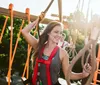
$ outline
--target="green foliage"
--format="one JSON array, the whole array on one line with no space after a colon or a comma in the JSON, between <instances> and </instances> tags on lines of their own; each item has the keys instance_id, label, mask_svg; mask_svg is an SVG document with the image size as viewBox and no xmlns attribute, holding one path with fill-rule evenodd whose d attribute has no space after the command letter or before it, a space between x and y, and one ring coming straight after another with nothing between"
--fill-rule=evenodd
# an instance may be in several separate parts
<instances>
[{"instance_id":1,"label":"green foliage","mask_svg":"<svg viewBox=\"0 0 100 85\"><path fill-rule=\"evenodd\" d=\"M79 52L84 46L84 37L83 39L81 34L77 39L76 44L76 51Z\"/></svg>"},{"instance_id":2,"label":"green foliage","mask_svg":"<svg viewBox=\"0 0 100 85\"><path fill-rule=\"evenodd\" d=\"M64 32L66 36L65 41L68 41L69 35L69 30L63 30L63 34Z\"/></svg>"},{"instance_id":3,"label":"green foliage","mask_svg":"<svg viewBox=\"0 0 100 85\"><path fill-rule=\"evenodd\" d=\"M0 44L0 71L2 70L5 75L7 74L9 65L9 58L10 44L10 33L11 31L9 29L11 22L11 20L9 16L7 23L6 28L5 28L3 36L2 41ZM27 57L27 53L28 43L27 43L22 35L21 34L18 42L18 44L15 55L12 67L12 73L13 71L15 72L19 72L20 75L22 75L22 71L23 72ZM12 51L14 51L15 46L17 38L18 38L18 35L20 30L19 30L22 23L22 19L14 18L13 21L13 28L14 26L13 33L13 39L12 43L13 43L12 47ZM6 17L7 16L4 16L0 15L0 33L1 33ZM39 25L39 29L41 29L41 31L44 27L43 25ZM28 21L23 21L25 22L23 27L25 27L28 23ZM33 29L31 33L32 33L33 35L34 31ZM36 34L36 38L38 38L38 34Z\"/></svg>"},{"instance_id":4,"label":"green foliage","mask_svg":"<svg viewBox=\"0 0 100 85\"><path fill-rule=\"evenodd\" d=\"M9 63L9 57L10 43L10 30L8 29L10 25L11 20L10 19L9 17L7 23L3 36L2 41L0 44L0 69L3 70L1 69L6 69L6 71L4 70L2 71L5 71L5 76L6 74L6 73L8 69L7 70ZM19 40L17 49L15 55L14 62L13 63L12 70L15 70L20 72L21 74L23 72L23 68L25 64L27 55L27 44L23 37L21 36L23 35L21 35ZM17 37L18 37L19 29L21 25L22 21L23 20L19 19L14 18L13 23L14 21L13 28L14 26L13 33L13 40L12 51L14 51L14 49ZM6 18L5 16L0 16L0 34L1 32ZM26 21L24 25L28 23Z\"/></svg>"}]
</instances>

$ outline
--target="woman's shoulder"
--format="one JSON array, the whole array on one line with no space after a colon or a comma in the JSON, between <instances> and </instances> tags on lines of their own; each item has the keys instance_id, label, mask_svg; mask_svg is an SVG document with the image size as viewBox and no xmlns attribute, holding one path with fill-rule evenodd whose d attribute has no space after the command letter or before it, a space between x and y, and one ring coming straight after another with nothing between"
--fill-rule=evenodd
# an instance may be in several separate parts
<instances>
[{"instance_id":1,"label":"woman's shoulder","mask_svg":"<svg viewBox=\"0 0 100 85\"><path fill-rule=\"evenodd\" d=\"M58 48L60 49L60 57L61 61L64 57L68 57L68 54L66 50L62 48Z\"/></svg>"},{"instance_id":2,"label":"woman's shoulder","mask_svg":"<svg viewBox=\"0 0 100 85\"><path fill-rule=\"evenodd\" d=\"M59 46L60 52L62 55L64 52L64 55L67 51L64 49L60 47Z\"/></svg>"}]
</instances>

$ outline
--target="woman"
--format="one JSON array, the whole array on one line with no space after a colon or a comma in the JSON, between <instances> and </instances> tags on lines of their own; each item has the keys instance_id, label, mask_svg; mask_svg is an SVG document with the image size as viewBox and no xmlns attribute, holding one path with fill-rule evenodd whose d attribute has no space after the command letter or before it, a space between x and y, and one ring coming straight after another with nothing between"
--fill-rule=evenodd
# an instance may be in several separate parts
<instances>
[{"instance_id":1,"label":"woman","mask_svg":"<svg viewBox=\"0 0 100 85\"><path fill-rule=\"evenodd\" d=\"M40 85L39 83L43 82L42 83L42 85L60 85L58 81L59 74L61 66L62 66L63 72L65 77L66 77L68 68L69 66L69 58L67 52L63 49L57 46L58 43L62 36L63 30L63 26L60 22L54 21L50 22L47 26L44 31L41 35L39 39L39 40L35 38L35 37L30 34L30 31L35 27L38 22L39 19L36 20L28 25L22 30L22 34L27 42L33 47L36 52L35 53L36 61L34 69L34 72L32 80L32 84L35 85ZM90 74L84 71L81 73L72 73L72 74L70 78L74 80L75 80L87 77Z\"/></svg>"}]
</instances>

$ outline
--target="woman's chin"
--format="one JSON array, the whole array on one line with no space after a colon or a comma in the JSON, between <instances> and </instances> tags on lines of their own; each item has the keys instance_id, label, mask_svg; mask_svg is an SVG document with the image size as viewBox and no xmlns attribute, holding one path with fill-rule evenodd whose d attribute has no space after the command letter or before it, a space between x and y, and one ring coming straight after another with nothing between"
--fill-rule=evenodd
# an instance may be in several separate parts
<instances>
[{"instance_id":1,"label":"woman's chin","mask_svg":"<svg viewBox=\"0 0 100 85\"><path fill-rule=\"evenodd\" d=\"M59 41L60 40L57 39L53 40L53 42L57 44Z\"/></svg>"},{"instance_id":2,"label":"woman's chin","mask_svg":"<svg viewBox=\"0 0 100 85\"><path fill-rule=\"evenodd\" d=\"M55 42L57 45L59 41L55 41Z\"/></svg>"}]
</instances>

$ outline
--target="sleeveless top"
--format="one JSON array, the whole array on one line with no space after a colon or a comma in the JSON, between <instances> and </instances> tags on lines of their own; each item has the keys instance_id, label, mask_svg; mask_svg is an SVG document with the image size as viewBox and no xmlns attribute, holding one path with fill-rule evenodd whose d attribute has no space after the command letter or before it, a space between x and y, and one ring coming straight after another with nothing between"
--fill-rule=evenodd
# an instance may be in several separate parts
<instances>
[{"instance_id":1,"label":"sleeveless top","mask_svg":"<svg viewBox=\"0 0 100 85\"><path fill-rule=\"evenodd\" d=\"M52 85L56 83L58 80L59 75L61 66L61 63L59 53L59 48L56 54L53 58L50 66L50 71L51 79L52 83L51 81ZM47 85L47 81L46 70L46 65L41 63L40 66L40 78L43 84L43 85ZM43 59L43 56L42 57Z\"/></svg>"}]
</instances>

